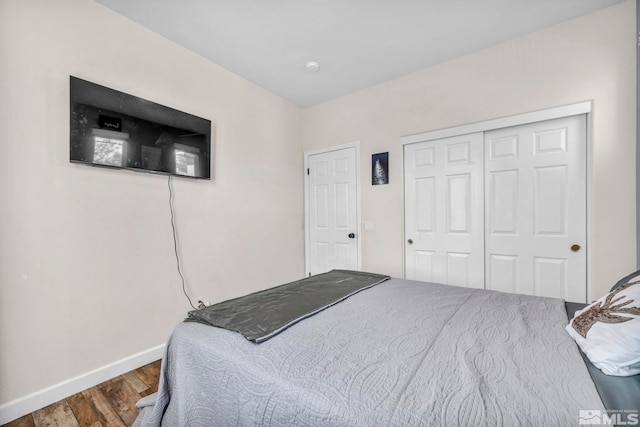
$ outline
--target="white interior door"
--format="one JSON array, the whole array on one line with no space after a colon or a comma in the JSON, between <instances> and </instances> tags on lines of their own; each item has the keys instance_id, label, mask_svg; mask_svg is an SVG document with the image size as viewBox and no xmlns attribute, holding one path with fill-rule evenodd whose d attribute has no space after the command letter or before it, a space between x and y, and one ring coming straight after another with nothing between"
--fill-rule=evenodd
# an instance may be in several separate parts
<instances>
[{"instance_id":1,"label":"white interior door","mask_svg":"<svg viewBox=\"0 0 640 427\"><path fill-rule=\"evenodd\" d=\"M483 157L483 133L471 134L407 145L404 150L405 180L404 186L405 220L405 278L478 288L484 288L484 270Z\"/></svg>"},{"instance_id":2,"label":"white interior door","mask_svg":"<svg viewBox=\"0 0 640 427\"><path fill-rule=\"evenodd\" d=\"M586 276L587 272L586 237L586 114L485 132L485 204L486 212L485 239L487 288L501 291L560 298L576 302L586 302Z\"/></svg>"},{"instance_id":3,"label":"white interior door","mask_svg":"<svg viewBox=\"0 0 640 427\"><path fill-rule=\"evenodd\" d=\"M308 253L308 274L313 275L335 269L359 270L358 195L357 150L354 146L309 155L307 159L308 173L307 181L308 209L307 215L308 231L307 249Z\"/></svg>"}]
</instances>

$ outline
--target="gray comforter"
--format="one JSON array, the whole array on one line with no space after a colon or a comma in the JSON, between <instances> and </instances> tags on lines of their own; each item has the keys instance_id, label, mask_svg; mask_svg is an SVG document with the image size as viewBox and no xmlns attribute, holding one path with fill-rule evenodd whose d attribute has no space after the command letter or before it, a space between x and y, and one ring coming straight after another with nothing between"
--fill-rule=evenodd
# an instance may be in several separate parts
<instances>
[{"instance_id":1,"label":"gray comforter","mask_svg":"<svg viewBox=\"0 0 640 427\"><path fill-rule=\"evenodd\" d=\"M141 412L135 426L509 426L525 425L566 426L579 425L579 411L604 409L575 344L563 329L567 319L563 301L395 279L359 293L293 326L262 344L251 343L237 333L197 323L181 323L175 329L166 348L158 393L140 401Z\"/></svg>"}]
</instances>

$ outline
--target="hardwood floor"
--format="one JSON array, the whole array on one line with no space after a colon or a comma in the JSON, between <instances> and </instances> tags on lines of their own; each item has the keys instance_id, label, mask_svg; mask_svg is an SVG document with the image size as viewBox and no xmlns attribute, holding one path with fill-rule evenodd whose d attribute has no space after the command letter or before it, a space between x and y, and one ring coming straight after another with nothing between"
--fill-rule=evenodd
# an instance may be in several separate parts
<instances>
[{"instance_id":1,"label":"hardwood floor","mask_svg":"<svg viewBox=\"0 0 640 427\"><path fill-rule=\"evenodd\" d=\"M123 427L132 425L138 413L135 403L143 397L157 391L160 369L160 361L157 361L117 377L84 391L13 421L0 427L43 427L47 426L70 427Z\"/></svg>"}]
</instances>

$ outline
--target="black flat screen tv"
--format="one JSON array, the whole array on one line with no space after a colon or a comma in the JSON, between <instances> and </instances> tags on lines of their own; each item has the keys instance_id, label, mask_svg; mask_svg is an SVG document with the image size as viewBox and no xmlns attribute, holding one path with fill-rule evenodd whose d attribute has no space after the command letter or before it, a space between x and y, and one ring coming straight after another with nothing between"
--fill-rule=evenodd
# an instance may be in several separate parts
<instances>
[{"instance_id":1,"label":"black flat screen tv","mask_svg":"<svg viewBox=\"0 0 640 427\"><path fill-rule=\"evenodd\" d=\"M211 179L211 121L115 90L78 78L70 75L70 161L74 163L144 172L178 176L197 179Z\"/></svg>"}]
</instances>

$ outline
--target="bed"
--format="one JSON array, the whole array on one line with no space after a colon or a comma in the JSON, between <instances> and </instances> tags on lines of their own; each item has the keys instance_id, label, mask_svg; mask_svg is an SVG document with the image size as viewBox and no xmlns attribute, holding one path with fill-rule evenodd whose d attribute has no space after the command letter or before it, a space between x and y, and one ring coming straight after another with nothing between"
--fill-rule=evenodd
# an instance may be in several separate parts
<instances>
[{"instance_id":1,"label":"bed","mask_svg":"<svg viewBox=\"0 0 640 427\"><path fill-rule=\"evenodd\" d=\"M162 364L158 393L138 401L140 413L134 425L141 426L509 426L527 425L565 426L589 423L606 411L602 392L594 383L587 360L566 332L567 311L563 300L512 294L392 278L353 293L287 326L258 344L233 331L196 322L184 322L177 325L167 344ZM631 413L640 406L640 390L637 379L631 378L623 395L638 393L624 401L613 397L607 404ZM618 389L618 382L603 388Z\"/></svg>"}]
</instances>

